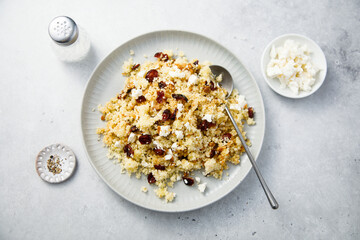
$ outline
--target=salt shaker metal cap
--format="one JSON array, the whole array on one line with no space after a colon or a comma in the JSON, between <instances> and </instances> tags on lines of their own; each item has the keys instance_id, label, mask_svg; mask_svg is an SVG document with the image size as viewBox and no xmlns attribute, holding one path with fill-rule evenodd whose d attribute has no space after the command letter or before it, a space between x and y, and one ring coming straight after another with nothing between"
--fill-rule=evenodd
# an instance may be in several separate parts
<instances>
[{"instance_id":1,"label":"salt shaker metal cap","mask_svg":"<svg viewBox=\"0 0 360 240\"><path fill-rule=\"evenodd\" d=\"M65 16L58 16L51 21L49 25L48 30L50 36L57 44L62 45L70 45L76 41L78 37L79 33L79 30L74 20L69 17Z\"/></svg>"}]
</instances>

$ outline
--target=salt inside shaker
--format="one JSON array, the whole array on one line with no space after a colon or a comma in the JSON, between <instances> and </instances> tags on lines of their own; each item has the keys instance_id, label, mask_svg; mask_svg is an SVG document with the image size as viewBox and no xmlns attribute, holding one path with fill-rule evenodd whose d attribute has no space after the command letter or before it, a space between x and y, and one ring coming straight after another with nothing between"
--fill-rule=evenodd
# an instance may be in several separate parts
<instances>
[{"instance_id":1,"label":"salt inside shaker","mask_svg":"<svg viewBox=\"0 0 360 240\"><path fill-rule=\"evenodd\" d=\"M90 40L86 32L80 27L76 24L74 20L69 17L65 16L60 16L53 19L49 25L48 31L50 36L53 40L52 45L54 51L60 60L67 62L75 62L80 61L86 57L90 49Z\"/></svg>"}]
</instances>

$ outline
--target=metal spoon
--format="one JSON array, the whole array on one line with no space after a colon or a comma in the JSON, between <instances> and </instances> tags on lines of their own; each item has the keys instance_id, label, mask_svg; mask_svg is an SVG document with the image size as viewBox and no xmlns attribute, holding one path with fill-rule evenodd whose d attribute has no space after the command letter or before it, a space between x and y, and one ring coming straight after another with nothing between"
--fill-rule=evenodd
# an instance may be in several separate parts
<instances>
[{"instance_id":1,"label":"metal spoon","mask_svg":"<svg viewBox=\"0 0 360 240\"><path fill-rule=\"evenodd\" d=\"M225 103L225 109L237 133L254 169L260 182L265 193L270 204L273 209L277 209L279 206L276 200L272 194L261 174L255 161L243 137L241 132L236 123L227 105ZM233 90L233 80L229 72L224 68L220 66L215 65L211 65L210 67L211 71L215 76L220 76L218 75L222 74L222 79L221 86L225 89L227 90L227 94L226 99L228 99L231 94Z\"/></svg>"}]
</instances>

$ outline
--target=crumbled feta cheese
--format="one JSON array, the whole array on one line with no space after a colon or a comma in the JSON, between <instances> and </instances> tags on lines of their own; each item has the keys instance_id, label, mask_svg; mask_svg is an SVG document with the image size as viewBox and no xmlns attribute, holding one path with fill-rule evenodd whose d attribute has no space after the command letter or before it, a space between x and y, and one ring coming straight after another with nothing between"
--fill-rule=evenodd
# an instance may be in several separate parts
<instances>
[{"instance_id":1,"label":"crumbled feta cheese","mask_svg":"<svg viewBox=\"0 0 360 240\"><path fill-rule=\"evenodd\" d=\"M131 143L135 142L136 138L136 134L132 133L131 132L128 138L128 142Z\"/></svg>"},{"instance_id":2,"label":"crumbled feta cheese","mask_svg":"<svg viewBox=\"0 0 360 240\"><path fill-rule=\"evenodd\" d=\"M188 84L191 85L196 85L198 82L198 77L194 74L193 74L189 77Z\"/></svg>"},{"instance_id":3,"label":"crumbled feta cheese","mask_svg":"<svg viewBox=\"0 0 360 240\"><path fill-rule=\"evenodd\" d=\"M161 149L162 149L164 148L160 145L161 144L156 141L153 141L153 145L154 144L156 148Z\"/></svg>"},{"instance_id":4,"label":"crumbled feta cheese","mask_svg":"<svg viewBox=\"0 0 360 240\"><path fill-rule=\"evenodd\" d=\"M184 137L183 131L179 131L177 130L174 132L177 138L179 139L183 139Z\"/></svg>"},{"instance_id":5,"label":"crumbled feta cheese","mask_svg":"<svg viewBox=\"0 0 360 240\"><path fill-rule=\"evenodd\" d=\"M148 191L148 189L144 186L142 186L141 189L142 192L147 193Z\"/></svg>"},{"instance_id":6,"label":"crumbled feta cheese","mask_svg":"<svg viewBox=\"0 0 360 240\"><path fill-rule=\"evenodd\" d=\"M190 125L189 122L186 122L184 126L188 129L190 129Z\"/></svg>"},{"instance_id":7,"label":"crumbled feta cheese","mask_svg":"<svg viewBox=\"0 0 360 240\"><path fill-rule=\"evenodd\" d=\"M177 142L174 142L171 147L172 150L175 151L179 148L178 147Z\"/></svg>"},{"instance_id":8,"label":"crumbled feta cheese","mask_svg":"<svg viewBox=\"0 0 360 240\"><path fill-rule=\"evenodd\" d=\"M167 160L171 160L173 156L171 149L169 149L167 153L167 155L165 155L164 159Z\"/></svg>"},{"instance_id":9,"label":"crumbled feta cheese","mask_svg":"<svg viewBox=\"0 0 360 240\"><path fill-rule=\"evenodd\" d=\"M298 94L299 88L299 84L296 82L293 81L288 83L288 87L295 93Z\"/></svg>"},{"instance_id":10,"label":"crumbled feta cheese","mask_svg":"<svg viewBox=\"0 0 360 240\"><path fill-rule=\"evenodd\" d=\"M204 192L206 188L207 183L203 183L201 184L200 184L197 186L199 191L202 193L204 193Z\"/></svg>"},{"instance_id":11,"label":"crumbled feta cheese","mask_svg":"<svg viewBox=\"0 0 360 240\"><path fill-rule=\"evenodd\" d=\"M221 74L216 77L216 83L218 87L218 83L221 82L222 82L223 74Z\"/></svg>"},{"instance_id":12,"label":"crumbled feta cheese","mask_svg":"<svg viewBox=\"0 0 360 240\"><path fill-rule=\"evenodd\" d=\"M114 145L114 146L118 148L119 146L120 148L120 141L116 141Z\"/></svg>"},{"instance_id":13,"label":"crumbled feta cheese","mask_svg":"<svg viewBox=\"0 0 360 240\"><path fill-rule=\"evenodd\" d=\"M246 99L245 101L245 96L243 95L239 95L237 99L239 105L243 107L247 104Z\"/></svg>"},{"instance_id":14,"label":"crumbled feta cheese","mask_svg":"<svg viewBox=\"0 0 360 240\"><path fill-rule=\"evenodd\" d=\"M132 89L131 94L132 94L132 98L136 99L142 95L143 95L142 90L140 89Z\"/></svg>"},{"instance_id":15,"label":"crumbled feta cheese","mask_svg":"<svg viewBox=\"0 0 360 240\"><path fill-rule=\"evenodd\" d=\"M138 77L143 78L146 72L147 71L141 70L143 71L139 71L137 74Z\"/></svg>"},{"instance_id":16,"label":"crumbled feta cheese","mask_svg":"<svg viewBox=\"0 0 360 240\"><path fill-rule=\"evenodd\" d=\"M230 104L230 109L232 110L236 110L241 111L247 103L245 99L245 96L241 95L239 95L237 99L237 102L239 103L235 104Z\"/></svg>"},{"instance_id":17,"label":"crumbled feta cheese","mask_svg":"<svg viewBox=\"0 0 360 240\"><path fill-rule=\"evenodd\" d=\"M176 69L174 66L173 71L169 71L169 75L173 78L180 78L180 79L185 77L185 73L183 71L182 73L180 69L176 67Z\"/></svg>"},{"instance_id":18,"label":"crumbled feta cheese","mask_svg":"<svg viewBox=\"0 0 360 240\"><path fill-rule=\"evenodd\" d=\"M242 108L241 105L237 104L230 104L230 109L232 110L236 110L241 111Z\"/></svg>"},{"instance_id":19,"label":"crumbled feta cheese","mask_svg":"<svg viewBox=\"0 0 360 240\"><path fill-rule=\"evenodd\" d=\"M177 108L180 113L183 109L184 107L184 105L183 104L179 103L178 105L177 103Z\"/></svg>"},{"instance_id":20,"label":"crumbled feta cheese","mask_svg":"<svg viewBox=\"0 0 360 240\"><path fill-rule=\"evenodd\" d=\"M165 137L169 135L171 133L170 126L160 126L160 131L159 135Z\"/></svg>"},{"instance_id":21,"label":"crumbled feta cheese","mask_svg":"<svg viewBox=\"0 0 360 240\"><path fill-rule=\"evenodd\" d=\"M199 184L200 182L200 178L199 177L195 177L196 182Z\"/></svg>"},{"instance_id":22,"label":"crumbled feta cheese","mask_svg":"<svg viewBox=\"0 0 360 240\"><path fill-rule=\"evenodd\" d=\"M205 116L201 119L208 121L208 122L212 122L213 115L209 114L205 114Z\"/></svg>"},{"instance_id":23,"label":"crumbled feta cheese","mask_svg":"<svg viewBox=\"0 0 360 240\"><path fill-rule=\"evenodd\" d=\"M315 76L319 70L318 68L314 66L311 62L310 52L306 46L289 39L285 41L284 46L277 47L272 46L270 53L271 60L268 64L266 74L271 78L278 78L280 82L280 88L284 88L289 87L292 92L298 94L300 90L311 91L312 86L315 82Z\"/></svg>"},{"instance_id":24,"label":"crumbled feta cheese","mask_svg":"<svg viewBox=\"0 0 360 240\"><path fill-rule=\"evenodd\" d=\"M143 160L141 163L141 164L143 167L147 167L150 166L148 162L147 164L147 162Z\"/></svg>"}]
</instances>

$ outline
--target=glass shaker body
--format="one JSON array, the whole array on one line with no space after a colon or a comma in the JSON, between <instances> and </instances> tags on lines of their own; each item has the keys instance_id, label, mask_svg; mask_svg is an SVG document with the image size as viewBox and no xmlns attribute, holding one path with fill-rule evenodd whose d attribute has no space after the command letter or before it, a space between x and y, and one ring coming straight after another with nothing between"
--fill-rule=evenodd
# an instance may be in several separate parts
<instances>
[{"instance_id":1,"label":"glass shaker body","mask_svg":"<svg viewBox=\"0 0 360 240\"><path fill-rule=\"evenodd\" d=\"M53 40L51 44L53 50L57 56L61 61L70 62L75 62L80 61L85 58L88 54L91 46L90 40L85 30L77 25L71 18L65 16L61 16L52 20L49 26L49 34L52 39Z\"/></svg>"}]
</instances>

